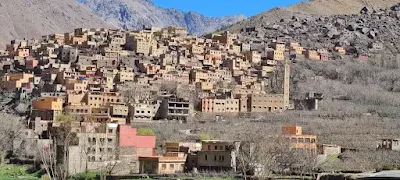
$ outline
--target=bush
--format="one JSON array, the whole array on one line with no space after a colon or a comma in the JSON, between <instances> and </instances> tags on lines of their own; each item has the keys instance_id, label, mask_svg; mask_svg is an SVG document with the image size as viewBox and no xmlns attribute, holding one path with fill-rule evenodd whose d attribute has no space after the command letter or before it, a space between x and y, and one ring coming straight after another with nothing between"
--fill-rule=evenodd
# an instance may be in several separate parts
<instances>
[{"instance_id":1,"label":"bush","mask_svg":"<svg viewBox=\"0 0 400 180\"><path fill-rule=\"evenodd\" d=\"M0 179L2 178L9 179L13 179L17 177L24 177L24 179L38 179L35 174L30 174L28 171L28 167L24 166L12 165L1 165L0 168Z\"/></svg>"},{"instance_id":2,"label":"bush","mask_svg":"<svg viewBox=\"0 0 400 180\"><path fill-rule=\"evenodd\" d=\"M100 179L100 177L99 173L95 172L89 172L85 173L81 173L74 175L69 178L72 180L96 180Z\"/></svg>"},{"instance_id":3,"label":"bush","mask_svg":"<svg viewBox=\"0 0 400 180\"><path fill-rule=\"evenodd\" d=\"M200 140L211 140L211 136L208 134L203 134L205 133L201 134L200 135Z\"/></svg>"},{"instance_id":4,"label":"bush","mask_svg":"<svg viewBox=\"0 0 400 180\"><path fill-rule=\"evenodd\" d=\"M155 133L152 129L148 128L138 128L137 133L137 135L147 136L151 136L155 135Z\"/></svg>"}]
</instances>

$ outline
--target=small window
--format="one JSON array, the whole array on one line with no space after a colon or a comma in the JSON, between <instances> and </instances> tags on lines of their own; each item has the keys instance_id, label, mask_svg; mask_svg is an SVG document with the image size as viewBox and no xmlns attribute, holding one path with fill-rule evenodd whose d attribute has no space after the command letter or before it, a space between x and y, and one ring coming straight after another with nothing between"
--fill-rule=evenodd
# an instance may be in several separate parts
<instances>
[{"instance_id":1,"label":"small window","mask_svg":"<svg viewBox=\"0 0 400 180\"><path fill-rule=\"evenodd\" d=\"M174 170L174 164L170 164L169 168L171 169L169 170Z\"/></svg>"},{"instance_id":2,"label":"small window","mask_svg":"<svg viewBox=\"0 0 400 180\"><path fill-rule=\"evenodd\" d=\"M214 156L214 161L217 161L217 156Z\"/></svg>"},{"instance_id":3,"label":"small window","mask_svg":"<svg viewBox=\"0 0 400 180\"><path fill-rule=\"evenodd\" d=\"M166 170L166 166L168 166L166 164L162 164L162 168L160 169L165 170Z\"/></svg>"},{"instance_id":4,"label":"small window","mask_svg":"<svg viewBox=\"0 0 400 180\"><path fill-rule=\"evenodd\" d=\"M206 162L208 158L206 154L205 157Z\"/></svg>"}]
</instances>

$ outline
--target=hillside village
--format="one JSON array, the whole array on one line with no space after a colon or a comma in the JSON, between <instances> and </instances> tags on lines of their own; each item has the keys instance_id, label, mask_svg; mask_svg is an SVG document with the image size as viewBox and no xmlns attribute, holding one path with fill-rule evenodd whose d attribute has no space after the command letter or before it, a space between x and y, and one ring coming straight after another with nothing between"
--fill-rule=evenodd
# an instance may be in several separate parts
<instances>
[{"instance_id":1,"label":"hillside village","mask_svg":"<svg viewBox=\"0 0 400 180\"><path fill-rule=\"evenodd\" d=\"M329 62L333 56L354 56L360 61L368 61L368 54L359 54L347 51L346 47L338 45L330 48L312 47L303 47L301 43L274 36L261 42L227 31L221 34L211 34L201 37L189 35L187 29L176 27L158 28L152 27L139 30L91 29L79 28L67 33L46 35L39 39L13 40L5 49L0 51L0 69L4 74L0 80L1 94L13 94L12 100L2 105L3 111L13 112L25 103L29 104L18 113L26 115L22 136L22 140L15 141L11 151L25 149L24 158L33 159L39 155L49 173L52 166L51 157L55 157L69 175L91 171L99 170L111 175L156 174L162 175L195 172L233 172L237 174L263 175L272 169L283 174L287 171L313 173L313 168L301 164L317 165L323 163L330 156L337 156L346 151L358 151L353 148L346 148L339 145L320 143L315 134L302 133L302 126L288 124L281 127L280 132L276 136L263 137L278 142L272 157L280 166L268 169L264 163L265 152L254 152L257 146L268 146L253 140L235 139L227 140L203 138L188 142L177 142L173 141L157 142L157 133L148 128L136 127L136 123L185 123L195 121L209 121L218 120L229 121L230 117L243 116L260 117L265 114L284 114L296 109L298 104L306 104L309 110L318 110L318 103L324 99L324 94L319 92L307 92L302 99L292 98L292 65L300 61ZM376 144L378 149L399 150L398 139L387 138ZM384 49L383 43L373 42L370 46L371 51ZM278 160L285 153L289 158ZM33 147L38 150L29 151Z\"/></svg>"}]
</instances>

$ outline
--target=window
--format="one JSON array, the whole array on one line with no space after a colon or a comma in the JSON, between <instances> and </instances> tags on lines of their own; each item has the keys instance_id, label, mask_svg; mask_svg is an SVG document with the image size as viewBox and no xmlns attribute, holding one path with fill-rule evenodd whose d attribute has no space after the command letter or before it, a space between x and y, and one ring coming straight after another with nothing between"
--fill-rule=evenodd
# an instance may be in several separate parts
<instances>
[{"instance_id":1,"label":"window","mask_svg":"<svg viewBox=\"0 0 400 180\"><path fill-rule=\"evenodd\" d=\"M214 149L217 150L218 150L218 146L215 146Z\"/></svg>"},{"instance_id":2,"label":"window","mask_svg":"<svg viewBox=\"0 0 400 180\"><path fill-rule=\"evenodd\" d=\"M214 161L217 161L217 156L214 156Z\"/></svg>"},{"instance_id":3,"label":"window","mask_svg":"<svg viewBox=\"0 0 400 180\"><path fill-rule=\"evenodd\" d=\"M207 155L205 155L205 159L207 162Z\"/></svg>"},{"instance_id":4,"label":"window","mask_svg":"<svg viewBox=\"0 0 400 180\"><path fill-rule=\"evenodd\" d=\"M169 168L170 170L174 170L174 164L170 164Z\"/></svg>"},{"instance_id":5,"label":"window","mask_svg":"<svg viewBox=\"0 0 400 180\"><path fill-rule=\"evenodd\" d=\"M109 133L113 133L113 129L109 129L108 132Z\"/></svg>"},{"instance_id":6,"label":"window","mask_svg":"<svg viewBox=\"0 0 400 180\"><path fill-rule=\"evenodd\" d=\"M313 138L312 140L311 138L311 143L315 143L316 141L317 140Z\"/></svg>"},{"instance_id":7,"label":"window","mask_svg":"<svg viewBox=\"0 0 400 180\"><path fill-rule=\"evenodd\" d=\"M108 138L108 143L112 143L114 141L110 138Z\"/></svg>"},{"instance_id":8,"label":"window","mask_svg":"<svg viewBox=\"0 0 400 180\"><path fill-rule=\"evenodd\" d=\"M300 143L304 143L304 139L302 138L298 138L298 142Z\"/></svg>"},{"instance_id":9,"label":"window","mask_svg":"<svg viewBox=\"0 0 400 180\"><path fill-rule=\"evenodd\" d=\"M161 166L163 167L160 169L165 170L166 170L166 164L162 164Z\"/></svg>"}]
</instances>

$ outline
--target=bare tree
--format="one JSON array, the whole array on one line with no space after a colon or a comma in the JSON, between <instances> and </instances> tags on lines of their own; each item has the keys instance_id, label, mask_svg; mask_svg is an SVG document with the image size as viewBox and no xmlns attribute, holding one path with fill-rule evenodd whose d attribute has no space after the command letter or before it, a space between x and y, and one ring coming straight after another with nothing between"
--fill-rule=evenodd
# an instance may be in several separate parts
<instances>
[{"instance_id":1,"label":"bare tree","mask_svg":"<svg viewBox=\"0 0 400 180\"><path fill-rule=\"evenodd\" d=\"M20 117L15 116L10 114L2 113L0 113L1 118L0 119L1 126L0 127L0 162L1 164L5 163L5 159L8 151L12 150L12 142L17 139L21 138L20 136L24 127Z\"/></svg>"},{"instance_id":2,"label":"bare tree","mask_svg":"<svg viewBox=\"0 0 400 180\"><path fill-rule=\"evenodd\" d=\"M126 101L126 102L131 103L138 101L138 100L149 99L151 94L151 88L147 86L141 85L133 82L129 82L118 86L118 89L119 91Z\"/></svg>"},{"instance_id":3,"label":"bare tree","mask_svg":"<svg viewBox=\"0 0 400 180\"><path fill-rule=\"evenodd\" d=\"M71 124L73 120L71 116L62 114L56 118L55 127L51 128L50 133L50 137L53 141L53 146L45 148L39 147L39 151L43 165L44 165L47 175L52 179L62 180L66 180L68 177L68 159L69 155L68 150L70 145L74 143L73 141L76 141L76 134L72 130L72 126Z\"/></svg>"}]
</instances>

